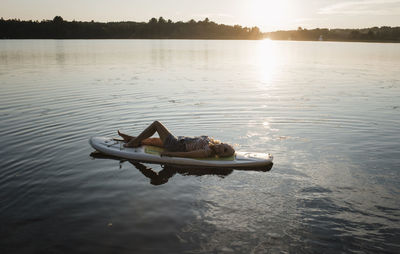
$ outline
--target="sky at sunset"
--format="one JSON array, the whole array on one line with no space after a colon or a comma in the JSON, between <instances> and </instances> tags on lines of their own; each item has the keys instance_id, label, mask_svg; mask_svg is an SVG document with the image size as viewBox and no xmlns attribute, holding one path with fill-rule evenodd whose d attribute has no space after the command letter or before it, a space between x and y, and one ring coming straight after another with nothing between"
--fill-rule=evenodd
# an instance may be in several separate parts
<instances>
[{"instance_id":1,"label":"sky at sunset","mask_svg":"<svg viewBox=\"0 0 400 254\"><path fill-rule=\"evenodd\" d=\"M243 26L258 26L264 31L295 29L300 26L307 28L361 28L377 26L400 26L400 0L273 0L186 0L149 0L145 1L135 0L41 0L0 0L1 5L0 14L4 19L17 18L23 20L37 20L50 19L58 15L69 21L73 20L86 21L94 20L103 22L112 21L147 21L153 17L162 17L175 21L202 20L207 17L213 21L230 25L239 24Z\"/></svg>"}]
</instances>

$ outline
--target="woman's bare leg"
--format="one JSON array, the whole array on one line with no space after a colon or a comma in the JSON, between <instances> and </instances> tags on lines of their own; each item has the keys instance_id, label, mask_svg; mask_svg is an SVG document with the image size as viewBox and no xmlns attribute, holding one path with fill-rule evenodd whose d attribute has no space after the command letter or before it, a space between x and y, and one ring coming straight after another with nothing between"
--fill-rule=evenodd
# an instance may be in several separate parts
<instances>
[{"instance_id":1,"label":"woman's bare leg","mask_svg":"<svg viewBox=\"0 0 400 254\"><path fill-rule=\"evenodd\" d=\"M141 141L141 145L147 145L160 147L164 147L162 140L159 138L148 138L146 139L145 139Z\"/></svg>"},{"instance_id":2,"label":"woman's bare leg","mask_svg":"<svg viewBox=\"0 0 400 254\"><path fill-rule=\"evenodd\" d=\"M163 147L163 143L161 139L159 138L147 138L141 141L141 145L148 145L160 147ZM122 133L118 130L118 135L122 137L125 140L123 141L127 143L131 140L137 138L133 136L132 136Z\"/></svg>"},{"instance_id":3,"label":"woman's bare leg","mask_svg":"<svg viewBox=\"0 0 400 254\"><path fill-rule=\"evenodd\" d=\"M145 139L150 137L157 132L162 142L164 143L165 139L171 134L166 127L162 125L159 121L154 121L151 125L146 128L140 135L135 138L130 140L127 144L124 145L127 147L136 147L140 146L141 142Z\"/></svg>"},{"instance_id":4,"label":"woman's bare leg","mask_svg":"<svg viewBox=\"0 0 400 254\"><path fill-rule=\"evenodd\" d=\"M131 140L135 138L135 137L125 134L121 133L118 129L118 135L122 137L127 144L130 140Z\"/></svg>"}]
</instances>

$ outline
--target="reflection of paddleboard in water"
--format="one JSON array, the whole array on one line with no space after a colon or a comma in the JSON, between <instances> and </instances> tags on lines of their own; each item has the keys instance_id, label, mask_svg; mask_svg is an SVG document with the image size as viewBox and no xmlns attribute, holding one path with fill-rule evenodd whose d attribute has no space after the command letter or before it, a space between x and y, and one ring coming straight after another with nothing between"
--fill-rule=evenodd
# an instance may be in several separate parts
<instances>
[{"instance_id":1,"label":"reflection of paddleboard in water","mask_svg":"<svg viewBox=\"0 0 400 254\"><path fill-rule=\"evenodd\" d=\"M232 168L255 167L271 166L273 158L271 154L243 152L236 152L234 156L223 158L214 157L206 158L201 158L197 159L189 158L176 157L160 156L160 153L164 151L163 148L152 146L143 146L135 148L127 148L122 145L126 144L122 141L116 140L112 138L102 137L92 137L89 141L90 145L96 150L105 154L127 159L165 164L183 165L190 166L222 167Z\"/></svg>"}]
</instances>

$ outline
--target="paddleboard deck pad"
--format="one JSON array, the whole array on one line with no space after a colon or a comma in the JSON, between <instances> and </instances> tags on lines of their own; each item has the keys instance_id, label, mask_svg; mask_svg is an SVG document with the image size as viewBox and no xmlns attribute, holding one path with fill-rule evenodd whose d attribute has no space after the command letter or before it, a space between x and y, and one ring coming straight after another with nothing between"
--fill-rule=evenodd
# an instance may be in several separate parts
<instances>
[{"instance_id":1,"label":"paddleboard deck pad","mask_svg":"<svg viewBox=\"0 0 400 254\"><path fill-rule=\"evenodd\" d=\"M159 155L165 150L163 148L152 146L142 146L135 148L127 148L123 146L126 142L107 137L91 137L89 141L90 145L99 152L109 155L130 160L134 160L153 163L189 166L193 166L233 168L260 167L267 166L271 166L273 158L272 155L264 153L240 152L236 152L233 156L224 158L215 157L203 158L187 158L163 156Z\"/></svg>"}]
</instances>

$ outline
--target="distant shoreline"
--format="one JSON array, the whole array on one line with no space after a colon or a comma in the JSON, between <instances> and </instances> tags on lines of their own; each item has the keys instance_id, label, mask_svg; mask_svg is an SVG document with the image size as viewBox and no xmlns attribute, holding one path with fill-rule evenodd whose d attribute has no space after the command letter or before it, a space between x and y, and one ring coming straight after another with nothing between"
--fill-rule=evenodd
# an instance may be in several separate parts
<instances>
[{"instance_id":1,"label":"distant shoreline","mask_svg":"<svg viewBox=\"0 0 400 254\"><path fill-rule=\"evenodd\" d=\"M105 23L99 22L64 21L62 17L56 16L53 20L33 21L24 21L13 19L5 20L0 18L0 38L3 39L210 39L233 40L237 39L248 40L258 40L263 39L263 35L258 27L243 27L239 25L230 26L213 22L207 18L202 21L191 20L187 22L166 20L161 17L159 19L153 18L147 22L135 22L131 21L117 22L109 22Z\"/></svg>"},{"instance_id":2,"label":"distant shoreline","mask_svg":"<svg viewBox=\"0 0 400 254\"><path fill-rule=\"evenodd\" d=\"M264 33L264 36L272 40L283 40L306 41L330 41L351 42L355 42L396 43L400 43L400 27L389 27L377 27L358 29L322 29L318 28L310 30L299 27L297 30L279 31Z\"/></svg>"},{"instance_id":3,"label":"distant shoreline","mask_svg":"<svg viewBox=\"0 0 400 254\"><path fill-rule=\"evenodd\" d=\"M75 38L71 39L71 38L66 39L52 38L40 39L42 38L17 38L19 39L11 38L0 38L0 41L12 40L16 40L20 41L29 40L57 40L76 41L81 40L166 40L164 41L173 40L191 40L196 41L194 40L215 41L260 41L264 40L288 42L292 41L293 42L322 42L320 43L327 42L337 42L360 43L388 43L386 44L395 43L400 43L400 41L365 41L347 40L349 41L343 40L328 40L324 41L312 40L285 40L265 38L261 39L208 39L186 38L174 39L162 38L150 38L152 39L144 38L103 38L97 39L99 38Z\"/></svg>"},{"instance_id":4,"label":"distant shoreline","mask_svg":"<svg viewBox=\"0 0 400 254\"><path fill-rule=\"evenodd\" d=\"M266 38L264 39L268 39L272 41L288 41L305 42L350 42L367 43L400 43L400 40L392 41L384 40L386 41L381 41L375 40L377 41L369 40L325 40L321 41L317 40L294 40L274 39Z\"/></svg>"},{"instance_id":5,"label":"distant shoreline","mask_svg":"<svg viewBox=\"0 0 400 254\"><path fill-rule=\"evenodd\" d=\"M187 22L166 20L162 17L150 19L148 22L135 22L131 21L115 22L99 22L65 21L61 16L56 16L53 20L33 21L22 21L18 19L0 19L0 39L135 39L208 40L259 40L266 39L288 41L315 41L348 42L391 43L400 43L400 27L388 27L388 26L359 29L334 29L318 28L309 30L301 27L295 30L268 32L262 33L258 27L243 27L239 25L233 26L215 23L207 18L202 21L191 20Z\"/></svg>"}]
</instances>

